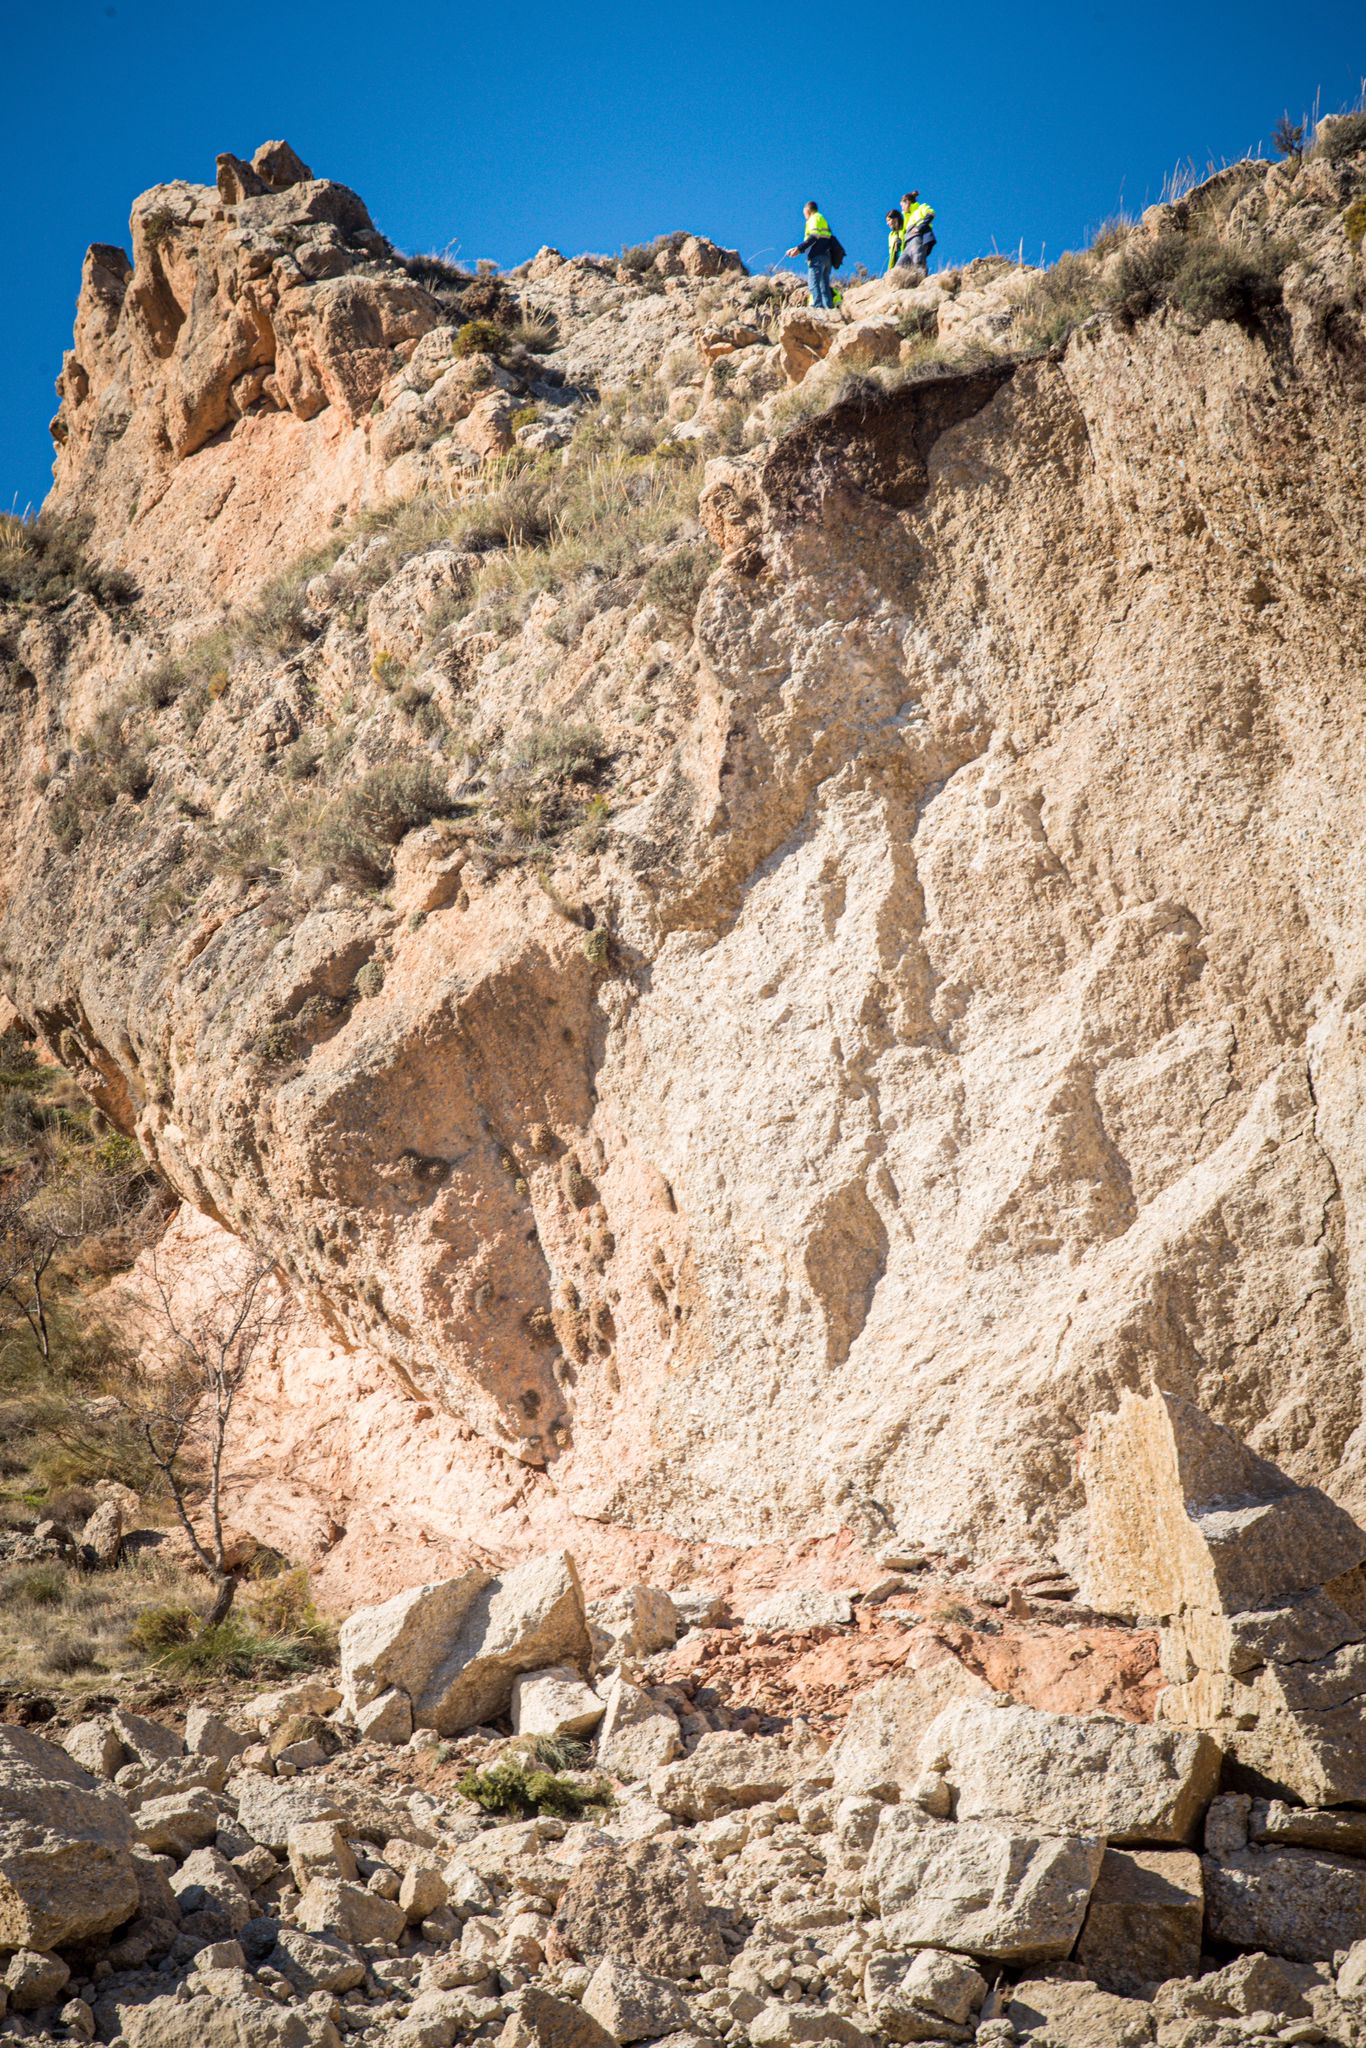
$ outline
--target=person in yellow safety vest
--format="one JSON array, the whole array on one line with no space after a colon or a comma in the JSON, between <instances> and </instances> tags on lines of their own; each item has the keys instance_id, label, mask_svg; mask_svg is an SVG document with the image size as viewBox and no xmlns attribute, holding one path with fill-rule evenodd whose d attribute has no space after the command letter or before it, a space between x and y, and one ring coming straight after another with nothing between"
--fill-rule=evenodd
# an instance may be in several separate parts
<instances>
[{"instance_id":1,"label":"person in yellow safety vest","mask_svg":"<svg viewBox=\"0 0 1366 2048\"><path fill-rule=\"evenodd\" d=\"M802 254L807 258L812 306L833 310L835 305L831 282L834 247L833 231L814 200L809 200L804 206L804 233L802 241L787 252L791 258Z\"/></svg>"},{"instance_id":2,"label":"person in yellow safety vest","mask_svg":"<svg viewBox=\"0 0 1366 2048\"><path fill-rule=\"evenodd\" d=\"M933 231L934 207L920 201L918 191L911 191L902 196L903 230L903 249L899 261L902 266L927 272L930 253L938 240Z\"/></svg>"},{"instance_id":3,"label":"person in yellow safety vest","mask_svg":"<svg viewBox=\"0 0 1366 2048\"><path fill-rule=\"evenodd\" d=\"M904 216L899 208L893 208L886 213L886 220L888 231L888 254L887 271L892 271L896 266L901 256L904 239Z\"/></svg>"}]
</instances>

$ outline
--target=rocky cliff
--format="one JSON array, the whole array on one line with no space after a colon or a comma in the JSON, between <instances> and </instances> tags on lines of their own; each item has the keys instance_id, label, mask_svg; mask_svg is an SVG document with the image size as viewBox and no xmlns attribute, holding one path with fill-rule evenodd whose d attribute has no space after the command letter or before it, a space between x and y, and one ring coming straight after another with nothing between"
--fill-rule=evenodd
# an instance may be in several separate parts
<instances>
[{"instance_id":1,"label":"rocky cliff","mask_svg":"<svg viewBox=\"0 0 1366 2048\"><path fill-rule=\"evenodd\" d=\"M1366 158L1348 134L1301 165L1242 164L1043 280L993 260L901 292L880 281L849 292L842 324L803 313L794 280L746 277L729 253L680 234L620 261L542 254L499 279L398 258L346 188L315 179L283 144L137 201L131 251L92 249L62 379L51 521L83 517L93 558L136 579L132 604L92 590L3 619L3 969L6 994L206 1222L180 1230L205 1258L229 1231L273 1250L307 1318L253 1388L236 1454L240 1507L346 1572L382 1552L390 1584L571 1530L577 1552L872 1544L895 1530L942 1549L1087 1558L1076 1450L1092 1413L1156 1382L1357 1512L1366 1502L1360 1328L1366 1260L1361 902L1366 269L1359 224Z\"/></svg>"}]
</instances>

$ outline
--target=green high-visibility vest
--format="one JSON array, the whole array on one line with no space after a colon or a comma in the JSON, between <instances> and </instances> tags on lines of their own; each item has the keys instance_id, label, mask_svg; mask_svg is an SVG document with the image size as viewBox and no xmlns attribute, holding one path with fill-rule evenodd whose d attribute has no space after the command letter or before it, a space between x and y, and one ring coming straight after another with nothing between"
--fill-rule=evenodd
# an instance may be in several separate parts
<instances>
[{"instance_id":1,"label":"green high-visibility vest","mask_svg":"<svg viewBox=\"0 0 1366 2048\"><path fill-rule=\"evenodd\" d=\"M832 237L832 231L823 214L817 212L808 218L804 217L802 240L814 237Z\"/></svg>"},{"instance_id":2,"label":"green high-visibility vest","mask_svg":"<svg viewBox=\"0 0 1366 2048\"><path fill-rule=\"evenodd\" d=\"M888 229L888 270L894 268L902 252L904 241L904 230L893 227Z\"/></svg>"},{"instance_id":3,"label":"green high-visibility vest","mask_svg":"<svg viewBox=\"0 0 1366 2048\"><path fill-rule=\"evenodd\" d=\"M919 202L905 216L904 231L907 236L919 232L933 221L935 209L924 202Z\"/></svg>"}]
</instances>

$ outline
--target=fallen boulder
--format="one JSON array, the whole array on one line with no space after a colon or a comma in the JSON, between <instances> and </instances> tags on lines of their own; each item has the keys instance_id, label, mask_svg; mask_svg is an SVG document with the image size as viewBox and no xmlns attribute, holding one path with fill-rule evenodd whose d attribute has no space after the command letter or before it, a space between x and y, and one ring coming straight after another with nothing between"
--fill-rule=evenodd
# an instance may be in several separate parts
<instances>
[{"instance_id":1,"label":"fallen boulder","mask_svg":"<svg viewBox=\"0 0 1366 2048\"><path fill-rule=\"evenodd\" d=\"M687 1855L674 1841L655 1839L589 1850L578 1864L560 1900L551 1930L550 1955L595 1961L608 1957L669 1978L686 1979L725 1961L726 1951L717 1921L703 1899Z\"/></svg>"},{"instance_id":2,"label":"fallen boulder","mask_svg":"<svg viewBox=\"0 0 1366 2048\"><path fill-rule=\"evenodd\" d=\"M0 1727L0 1948L45 1951L111 1931L138 1910L139 1888L132 1858L133 1826L118 1796L102 1787L63 1750L24 1729Z\"/></svg>"},{"instance_id":3,"label":"fallen boulder","mask_svg":"<svg viewBox=\"0 0 1366 2048\"><path fill-rule=\"evenodd\" d=\"M1068 1955L1079 1932L1103 1860L1104 1842L1096 1836L1052 1836L977 1822L948 1823L931 1820L912 1807L886 1807L878 1823L864 1876L865 1896L882 1918L889 1941L905 1947L936 1947L1011 1964L1058 1959Z\"/></svg>"},{"instance_id":4,"label":"fallen boulder","mask_svg":"<svg viewBox=\"0 0 1366 2048\"><path fill-rule=\"evenodd\" d=\"M605 1706L598 1734L597 1753L599 1765L620 1780L628 1782L643 1780L678 1757L682 1746L678 1720L672 1712L656 1703L648 1691L617 1674L609 1683L605 1697Z\"/></svg>"},{"instance_id":5,"label":"fallen boulder","mask_svg":"<svg viewBox=\"0 0 1366 2048\"><path fill-rule=\"evenodd\" d=\"M1041 1712L1030 1707L968 1701L946 1708L927 1729L921 1745L921 1764L942 1772L952 1787L957 1820L1004 1820L1049 1834L1098 1833L1118 1844L1177 1845L1191 1841L1220 1780L1221 1753L1209 1736L1138 1724L1107 1715L1066 1715Z\"/></svg>"},{"instance_id":6,"label":"fallen boulder","mask_svg":"<svg viewBox=\"0 0 1366 2048\"><path fill-rule=\"evenodd\" d=\"M1248 1848L1203 1857L1207 1940L1240 1950L1263 1950L1301 1964L1322 1961L1366 1938L1366 1863L1300 1848Z\"/></svg>"},{"instance_id":7,"label":"fallen boulder","mask_svg":"<svg viewBox=\"0 0 1366 2048\"><path fill-rule=\"evenodd\" d=\"M816 1761L776 1738L750 1737L735 1732L710 1732L702 1736L691 1755L656 1772L650 1780L650 1795L665 1812L685 1820L705 1820L728 1808L749 1806L780 1797Z\"/></svg>"},{"instance_id":8,"label":"fallen boulder","mask_svg":"<svg viewBox=\"0 0 1366 2048\"><path fill-rule=\"evenodd\" d=\"M1107 1849L1072 1959L1101 1990L1129 1997L1145 1997L1163 1980L1196 1975L1199 1966L1204 1915L1204 1895L1200 1858L1192 1852Z\"/></svg>"},{"instance_id":9,"label":"fallen boulder","mask_svg":"<svg viewBox=\"0 0 1366 2048\"><path fill-rule=\"evenodd\" d=\"M515 1735L578 1736L590 1733L604 1717L604 1702L570 1666L558 1665L520 1675L512 1685L511 1716Z\"/></svg>"},{"instance_id":10,"label":"fallen boulder","mask_svg":"<svg viewBox=\"0 0 1366 2048\"><path fill-rule=\"evenodd\" d=\"M496 1579L478 1570L450 1580L413 1589L375 1607L358 1610L342 1625L340 1649L345 1701L352 1712L394 1686L401 1687L412 1701L414 1724L449 1735L508 1711L514 1681L521 1673L561 1662L587 1665L589 1644L582 1596L572 1559L562 1553L531 1561Z\"/></svg>"}]
</instances>

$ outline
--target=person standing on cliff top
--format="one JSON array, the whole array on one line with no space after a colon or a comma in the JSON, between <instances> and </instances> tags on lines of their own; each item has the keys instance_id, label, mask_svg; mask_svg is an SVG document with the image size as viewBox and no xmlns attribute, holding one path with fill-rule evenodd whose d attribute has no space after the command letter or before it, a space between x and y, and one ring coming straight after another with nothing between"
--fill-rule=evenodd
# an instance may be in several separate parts
<instances>
[{"instance_id":1,"label":"person standing on cliff top","mask_svg":"<svg viewBox=\"0 0 1366 2048\"><path fill-rule=\"evenodd\" d=\"M903 195L902 202L903 230L903 248L899 261L901 266L927 273L930 254L937 240L933 230L935 211L933 207L920 201L918 191L913 190Z\"/></svg>"},{"instance_id":2,"label":"person standing on cliff top","mask_svg":"<svg viewBox=\"0 0 1366 2048\"><path fill-rule=\"evenodd\" d=\"M904 216L899 208L891 208L886 215L886 222L888 230L888 256L887 269L890 273L900 260L904 241Z\"/></svg>"},{"instance_id":3,"label":"person standing on cliff top","mask_svg":"<svg viewBox=\"0 0 1366 2048\"><path fill-rule=\"evenodd\" d=\"M791 257L803 255L807 258L812 306L833 310L835 303L832 291L831 278L836 244L833 231L814 200L809 200L804 207L804 239L786 253Z\"/></svg>"}]
</instances>

